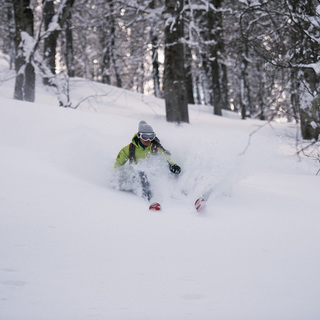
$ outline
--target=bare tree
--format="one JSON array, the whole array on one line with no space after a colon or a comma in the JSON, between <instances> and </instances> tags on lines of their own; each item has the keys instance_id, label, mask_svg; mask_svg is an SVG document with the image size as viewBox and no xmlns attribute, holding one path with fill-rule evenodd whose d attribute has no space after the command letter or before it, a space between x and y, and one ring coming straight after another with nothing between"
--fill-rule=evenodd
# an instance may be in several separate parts
<instances>
[{"instance_id":1,"label":"bare tree","mask_svg":"<svg viewBox=\"0 0 320 320\"><path fill-rule=\"evenodd\" d=\"M3 24L2 27L0 24L0 33L1 31L0 38L2 38L3 39L2 48L3 53L8 54L9 58L10 69L12 69L14 65L15 55L15 48L14 39L15 35L14 16L13 4L11 0L2 0L0 3L1 7L2 5L2 10L0 16L1 22L2 20Z\"/></svg>"},{"instance_id":2,"label":"bare tree","mask_svg":"<svg viewBox=\"0 0 320 320\"><path fill-rule=\"evenodd\" d=\"M16 53L15 60L16 77L14 93L14 99L32 102L34 102L35 96L35 71L32 62L33 35L34 31L33 13L30 4L30 0L13 0L15 24L15 49Z\"/></svg>"},{"instance_id":3,"label":"bare tree","mask_svg":"<svg viewBox=\"0 0 320 320\"><path fill-rule=\"evenodd\" d=\"M224 61L224 42L223 35L222 14L220 10L223 0L211 0L208 2L209 8L201 13L200 25L203 44L202 43L203 48L202 57L204 69L210 82L211 102L214 107L214 113L217 115L222 115L222 109L229 109L228 87L227 82L227 70Z\"/></svg>"},{"instance_id":4,"label":"bare tree","mask_svg":"<svg viewBox=\"0 0 320 320\"><path fill-rule=\"evenodd\" d=\"M165 39L165 52L164 75L164 93L166 108L166 117L168 122L189 122L187 98L185 83L185 72L184 63L185 59L184 52L184 47L182 42L184 34L184 27L181 14L184 7L184 2L177 0L166 0L166 4Z\"/></svg>"},{"instance_id":5,"label":"bare tree","mask_svg":"<svg viewBox=\"0 0 320 320\"><path fill-rule=\"evenodd\" d=\"M43 0L43 18L46 35L44 39L44 50L43 57L44 55L44 60L50 69L50 70L53 75L56 73L56 48L57 44L58 30L50 31L49 29L55 15L54 0ZM44 77L43 81L46 85L50 83L50 79Z\"/></svg>"},{"instance_id":6,"label":"bare tree","mask_svg":"<svg viewBox=\"0 0 320 320\"><path fill-rule=\"evenodd\" d=\"M65 56L67 71L69 77L74 77L75 75L74 57L73 42L73 30L72 15L72 11L70 10L67 14L66 20L65 23L66 28L65 32L66 44L66 51Z\"/></svg>"},{"instance_id":7,"label":"bare tree","mask_svg":"<svg viewBox=\"0 0 320 320\"><path fill-rule=\"evenodd\" d=\"M55 10L54 1L52 0L43 0L43 12L44 30L45 28L44 37L44 60L50 70L52 75L56 75L56 63L57 41L65 23L70 27L71 19L71 11L74 1L75 0L66 0L62 1L57 10ZM70 56L70 52L72 44L70 43L72 36L72 32L70 28L67 28L66 37L67 35L67 58L68 66L71 70L72 66L72 60ZM44 84L51 84L51 79L44 76Z\"/></svg>"}]
</instances>

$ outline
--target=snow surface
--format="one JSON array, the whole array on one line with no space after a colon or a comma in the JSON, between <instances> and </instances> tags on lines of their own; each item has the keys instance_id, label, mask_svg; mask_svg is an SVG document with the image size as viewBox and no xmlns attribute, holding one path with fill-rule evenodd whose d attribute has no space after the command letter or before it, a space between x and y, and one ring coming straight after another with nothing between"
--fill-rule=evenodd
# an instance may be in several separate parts
<instances>
[{"instance_id":1,"label":"snow surface","mask_svg":"<svg viewBox=\"0 0 320 320\"><path fill-rule=\"evenodd\" d=\"M38 85L34 104L12 100L13 84L12 73L2 61L0 89L0 257L0 320L7 320L130 320L257 320L314 320L320 318L320 232L318 163L308 158L296 158L295 151L296 125L275 122L271 126L259 121L242 121L236 114L226 113L224 117L214 116L210 107L190 106L190 124L178 125L166 123L164 104L161 100L78 79L71 81L71 99L75 105L89 95L102 95L83 101L76 110L60 108L52 90ZM112 188L113 164L119 150L131 140L141 119L151 124L164 145L183 170L178 179L166 174L160 176L156 188L162 198L162 212L149 212L147 202L131 193L118 191ZM196 214L193 204L197 196L211 190L206 209Z\"/></svg>"}]
</instances>

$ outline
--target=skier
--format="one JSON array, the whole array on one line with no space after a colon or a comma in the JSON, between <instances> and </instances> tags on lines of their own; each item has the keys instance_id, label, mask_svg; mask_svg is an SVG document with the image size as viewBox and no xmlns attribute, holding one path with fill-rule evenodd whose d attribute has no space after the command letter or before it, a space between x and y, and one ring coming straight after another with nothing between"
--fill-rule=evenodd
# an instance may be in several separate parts
<instances>
[{"instance_id":1,"label":"skier","mask_svg":"<svg viewBox=\"0 0 320 320\"><path fill-rule=\"evenodd\" d=\"M163 157L167 161L169 170L175 174L180 174L181 170L180 166L173 162L170 156L170 152L165 149L160 143L160 141L157 137L152 127L144 121L140 121L138 129L138 133L134 135L130 144L122 148L119 152L114 165L115 168L121 168L129 161L130 164L136 164L143 159L150 159L152 155L158 155ZM151 200L153 195L151 189L151 187L146 174L143 170L124 170L119 177L119 189L124 190L133 189L134 182L140 184L142 191L142 196L149 201ZM161 206L157 203L151 204L149 209L154 210L160 210Z\"/></svg>"}]
</instances>

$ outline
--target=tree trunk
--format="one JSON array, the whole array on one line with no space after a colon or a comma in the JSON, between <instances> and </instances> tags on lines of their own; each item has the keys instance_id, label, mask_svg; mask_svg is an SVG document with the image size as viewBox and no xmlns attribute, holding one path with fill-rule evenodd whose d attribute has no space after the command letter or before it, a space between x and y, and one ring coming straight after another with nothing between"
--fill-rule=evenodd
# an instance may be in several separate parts
<instances>
[{"instance_id":1,"label":"tree trunk","mask_svg":"<svg viewBox=\"0 0 320 320\"><path fill-rule=\"evenodd\" d=\"M4 9L6 14L6 18L4 22L6 26L6 32L4 36L3 43L3 49L2 49L4 53L9 55L10 61L10 70L13 69L14 62L15 56L15 48L14 39L15 35L14 18L14 13L12 1L8 0L5 0L5 7Z\"/></svg>"},{"instance_id":2,"label":"tree trunk","mask_svg":"<svg viewBox=\"0 0 320 320\"><path fill-rule=\"evenodd\" d=\"M106 17L105 22L101 27L101 41L103 49L101 68L102 70L102 83L113 84L112 75L116 76L115 77L115 85L120 88L122 87L122 82L116 56L116 46L115 42L116 32L114 12L114 5L112 0L107 0L107 4L109 5L109 15Z\"/></svg>"},{"instance_id":3,"label":"tree trunk","mask_svg":"<svg viewBox=\"0 0 320 320\"><path fill-rule=\"evenodd\" d=\"M47 33L44 42L44 59L51 73L43 78L44 84L50 84L50 78L56 74L56 50L58 37L61 31L63 26L68 19L70 24L71 14L71 9L75 0L66 0L65 3L61 3L57 13L55 12L53 0L43 0L44 7L43 11L44 19L45 32ZM58 13L58 22L59 27L58 29L54 23L52 31L50 24L52 23L53 17ZM66 31L69 32L68 36L70 41L70 29ZM71 45L68 42L68 38L67 41L67 45ZM68 64L70 61L67 61Z\"/></svg>"},{"instance_id":4,"label":"tree trunk","mask_svg":"<svg viewBox=\"0 0 320 320\"><path fill-rule=\"evenodd\" d=\"M160 82L159 69L158 50L158 38L156 34L155 36L155 30L152 30L151 33L152 53L152 74L154 86L154 93L155 97L161 98Z\"/></svg>"},{"instance_id":5,"label":"tree trunk","mask_svg":"<svg viewBox=\"0 0 320 320\"><path fill-rule=\"evenodd\" d=\"M66 63L68 75L70 77L74 77L75 75L74 62L73 43L72 21L72 14L70 10L66 19Z\"/></svg>"},{"instance_id":6,"label":"tree trunk","mask_svg":"<svg viewBox=\"0 0 320 320\"><path fill-rule=\"evenodd\" d=\"M214 61L211 61L211 70L212 74L211 78L212 82L212 92L213 98L214 114L217 115L221 116L222 114L222 97L220 87L220 67L218 62L217 51L214 49L215 50L211 50L211 59Z\"/></svg>"},{"instance_id":7,"label":"tree trunk","mask_svg":"<svg viewBox=\"0 0 320 320\"><path fill-rule=\"evenodd\" d=\"M193 90L194 90L193 85L192 66L192 55L191 48L187 45L185 46L186 54L186 65L185 69L186 79L186 83L187 99L189 104L193 104L195 103L194 99Z\"/></svg>"},{"instance_id":8,"label":"tree trunk","mask_svg":"<svg viewBox=\"0 0 320 320\"><path fill-rule=\"evenodd\" d=\"M256 63L256 69L261 76L262 77L259 77L257 85L257 98L259 109L259 119L262 120L266 120L265 114L265 110L264 95L265 97L264 89L266 84L265 73L263 66L262 67L260 63Z\"/></svg>"},{"instance_id":9,"label":"tree trunk","mask_svg":"<svg viewBox=\"0 0 320 320\"><path fill-rule=\"evenodd\" d=\"M305 107L300 109L300 114L301 128L302 138L308 140L313 140L311 139L319 140L320 130L320 94L312 100L312 102L311 106Z\"/></svg>"},{"instance_id":10,"label":"tree trunk","mask_svg":"<svg viewBox=\"0 0 320 320\"><path fill-rule=\"evenodd\" d=\"M116 54L115 49L116 51L116 46L115 42L116 32L115 22L114 13L114 7L113 0L107 0L108 3L110 8L110 13L108 22L110 29L110 35L108 41L108 46L107 51L106 53L110 56L107 58L111 60L112 66L114 70L116 81L116 86L120 88L122 87L122 82L121 80L119 67L117 61Z\"/></svg>"},{"instance_id":11,"label":"tree trunk","mask_svg":"<svg viewBox=\"0 0 320 320\"><path fill-rule=\"evenodd\" d=\"M15 51L16 49L15 63L16 77L14 95L14 99L34 102L35 98L35 72L32 63L32 53L29 49L30 41L33 36L33 13L30 7L30 0L13 0L14 10L14 14L16 30L15 33Z\"/></svg>"},{"instance_id":12,"label":"tree trunk","mask_svg":"<svg viewBox=\"0 0 320 320\"><path fill-rule=\"evenodd\" d=\"M246 44L244 44L244 48L241 54L241 64L240 71L241 69L240 84L240 102L242 119L246 119L249 116L251 116L251 109L250 88L247 77L248 59L248 52Z\"/></svg>"},{"instance_id":13,"label":"tree trunk","mask_svg":"<svg viewBox=\"0 0 320 320\"><path fill-rule=\"evenodd\" d=\"M155 97L161 98L162 96L160 88L160 79L159 70L158 49L158 32L156 24L156 19L153 18L151 22L150 29L150 37L152 48L152 75L154 87L154 93ZM153 10L155 9L155 0L151 0L149 4L150 9Z\"/></svg>"},{"instance_id":14,"label":"tree trunk","mask_svg":"<svg viewBox=\"0 0 320 320\"><path fill-rule=\"evenodd\" d=\"M166 12L169 17L166 22L165 33L165 51L164 74L164 90L166 109L166 117L168 122L189 122L187 98L185 85L184 52L184 48L181 42L184 35L183 24L181 13L185 2L176 0L166 0Z\"/></svg>"},{"instance_id":15,"label":"tree trunk","mask_svg":"<svg viewBox=\"0 0 320 320\"><path fill-rule=\"evenodd\" d=\"M100 41L103 49L102 51L101 72L101 82L110 85L111 83L111 57L109 39L110 41L110 36L108 33L107 29L109 24L108 23L108 18L105 24L104 22L101 27L101 31L99 32L100 36Z\"/></svg>"},{"instance_id":16,"label":"tree trunk","mask_svg":"<svg viewBox=\"0 0 320 320\"><path fill-rule=\"evenodd\" d=\"M201 21L201 34L204 42L203 46L204 53L202 56L202 63L208 79L209 80L211 97L211 103L214 107L214 115L222 115L222 109L230 110L228 89L227 70L224 60L224 43L222 31L223 30L222 15L220 11L214 11L211 7L209 10L202 13ZM210 0L210 4L217 9L221 8L223 0Z\"/></svg>"},{"instance_id":17,"label":"tree trunk","mask_svg":"<svg viewBox=\"0 0 320 320\"><path fill-rule=\"evenodd\" d=\"M303 64L318 63L319 52L320 48L319 42L314 40L319 31L310 22L310 17L313 17L316 10L315 2L307 0L303 1L299 0L288 0L289 5L290 14L295 17L295 22L292 27L291 38L292 43L296 49L293 53L293 57L296 64L303 63ZM309 96L305 102L297 93L298 85L292 81L292 86L293 84L291 99L293 106L297 108L301 104L299 109L300 113L300 121L302 137L308 140L314 139L318 140L320 131L320 113L319 109L320 103L319 89L318 89L320 81L318 76L312 68L302 68L304 84L308 87ZM310 106L309 100L310 96L313 97L312 105ZM292 71L292 79L296 80L296 76Z\"/></svg>"},{"instance_id":18,"label":"tree trunk","mask_svg":"<svg viewBox=\"0 0 320 320\"><path fill-rule=\"evenodd\" d=\"M51 22L55 14L54 4L54 0L43 0L43 6L44 26L45 32L48 32L44 40L44 60L50 70L52 75L56 75L56 48L58 33L58 31L51 31L53 32L48 31ZM50 84L50 78L44 76L43 81L45 85Z\"/></svg>"},{"instance_id":19,"label":"tree trunk","mask_svg":"<svg viewBox=\"0 0 320 320\"><path fill-rule=\"evenodd\" d=\"M296 123L298 123L300 110L299 88L299 86L298 73L296 69L292 69L290 73L290 98L292 113L294 119ZM290 114L288 117L289 121L290 121L292 117ZM288 112L291 113L291 111Z\"/></svg>"}]
</instances>

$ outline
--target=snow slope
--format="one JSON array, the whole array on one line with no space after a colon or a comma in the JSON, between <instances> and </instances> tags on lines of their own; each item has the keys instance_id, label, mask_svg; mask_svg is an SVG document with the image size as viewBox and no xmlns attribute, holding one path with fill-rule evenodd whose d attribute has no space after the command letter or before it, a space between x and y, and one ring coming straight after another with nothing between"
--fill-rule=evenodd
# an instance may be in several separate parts
<instances>
[{"instance_id":1,"label":"snow slope","mask_svg":"<svg viewBox=\"0 0 320 320\"><path fill-rule=\"evenodd\" d=\"M71 96L75 104L91 94L105 95L84 101L76 110L59 108L52 92L40 85L37 89L37 101L33 104L12 100L13 87L12 80L0 83L0 97L0 315L0 320L68 320L72 319L153 320L257 320L314 320L320 318L320 274L319 189L318 164L307 158L298 159L294 154L296 127L291 124L265 125L253 135L248 146L249 134L265 123L252 120L242 121L230 113L220 118L212 115L210 107L190 106L190 125L177 125L166 123L163 101L75 78L72 84ZM115 158L119 150L130 141L142 119L150 123L165 146L183 170L178 180L166 173L160 175L156 188L162 198L163 212L149 212L145 201L130 193L114 190L110 183ZM194 212L193 203L196 197L208 190L212 190L206 209L200 213Z\"/></svg>"}]
</instances>

